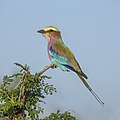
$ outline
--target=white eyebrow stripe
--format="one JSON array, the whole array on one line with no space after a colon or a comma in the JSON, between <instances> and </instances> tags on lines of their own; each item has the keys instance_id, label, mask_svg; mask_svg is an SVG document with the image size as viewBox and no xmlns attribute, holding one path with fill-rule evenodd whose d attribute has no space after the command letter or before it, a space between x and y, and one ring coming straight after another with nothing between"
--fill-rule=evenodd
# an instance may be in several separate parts
<instances>
[{"instance_id":1,"label":"white eyebrow stripe","mask_svg":"<svg viewBox=\"0 0 120 120\"><path fill-rule=\"evenodd\" d=\"M57 28L49 26L48 26L44 28L44 31L48 31L51 30L55 31L59 31Z\"/></svg>"}]
</instances>

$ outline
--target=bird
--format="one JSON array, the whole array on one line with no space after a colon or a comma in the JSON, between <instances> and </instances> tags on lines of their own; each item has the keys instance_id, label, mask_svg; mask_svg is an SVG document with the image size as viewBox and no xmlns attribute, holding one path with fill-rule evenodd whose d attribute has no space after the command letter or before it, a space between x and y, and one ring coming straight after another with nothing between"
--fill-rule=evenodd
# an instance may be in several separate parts
<instances>
[{"instance_id":1,"label":"bird","mask_svg":"<svg viewBox=\"0 0 120 120\"><path fill-rule=\"evenodd\" d=\"M103 107L104 105L104 103L93 90L87 82L86 79L88 79L87 75L83 72L73 53L65 44L62 39L60 30L57 28L53 26L47 26L42 29L37 31L39 33L43 34L43 35L46 39L48 42L47 50L48 54L49 57L51 62L57 67L61 68L63 72L64 71L70 72L68 71L70 71L76 74L81 79L83 83L88 89L96 99Z\"/></svg>"}]
</instances>

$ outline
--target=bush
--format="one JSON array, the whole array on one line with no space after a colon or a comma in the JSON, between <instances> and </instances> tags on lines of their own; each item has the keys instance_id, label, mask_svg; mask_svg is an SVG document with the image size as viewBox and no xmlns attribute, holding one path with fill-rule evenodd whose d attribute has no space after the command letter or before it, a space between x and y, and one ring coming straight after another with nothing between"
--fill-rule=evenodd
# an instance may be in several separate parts
<instances>
[{"instance_id":1,"label":"bush","mask_svg":"<svg viewBox=\"0 0 120 120\"><path fill-rule=\"evenodd\" d=\"M7 76L7 75L3 77L3 82L1 86L0 87L0 118L5 120L5 118L9 120L39 120L39 114L44 112L44 108L41 107L42 102L44 104L45 104L44 97L45 99L47 95L52 95L55 91L56 93L56 88L46 82L46 79L50 79L51 77L40 75L43 73L51 67L53 66L49 66L41 71L40 73L32 74L30 72L29 67L25 65L26 66L20 65L22 64L14 63L22 69L17 73L14 74L10 76ZM51 113L49 117L46 117L42 120L75 120L75 117L71 116L70 112L60 113L60 111L55 112L57 113ZM10 86L17 80L19 81L17 85L14 88Z\"/></svg>"}]
</instances>

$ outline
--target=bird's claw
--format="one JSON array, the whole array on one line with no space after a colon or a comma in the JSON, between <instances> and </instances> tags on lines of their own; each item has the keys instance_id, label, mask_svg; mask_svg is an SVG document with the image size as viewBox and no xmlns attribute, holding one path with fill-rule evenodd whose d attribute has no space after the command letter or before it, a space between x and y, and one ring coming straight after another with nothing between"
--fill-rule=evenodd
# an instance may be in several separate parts
<instances>
[{"instance_id":1,"label":"bird's claw","mask_svg":"<svg viewBox=\"0 0 120 120\"><path fill-rule=\"evenodd\" d=\"M52 67L51 66L52 69L57 68L57 67L54 63Z\"/></svg>"}]
</instances>

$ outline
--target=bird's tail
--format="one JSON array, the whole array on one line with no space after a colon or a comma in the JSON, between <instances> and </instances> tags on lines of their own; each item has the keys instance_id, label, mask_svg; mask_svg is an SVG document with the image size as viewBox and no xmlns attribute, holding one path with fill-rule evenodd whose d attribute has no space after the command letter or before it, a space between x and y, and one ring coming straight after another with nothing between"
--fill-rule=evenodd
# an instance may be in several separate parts
<instances>
[{"instance_id":1,"label":"bird's tail","mask_svg":"<svg viewBox=\"0 0 120 120\"><path fill-rule=\"evenodd\" d=\"M92 89L83 77L84 76L82 76L79 74L77 74L84 84L92 94L101 105L104 106L104 103L98 96Z\"/></svg>"}]
</instances>

